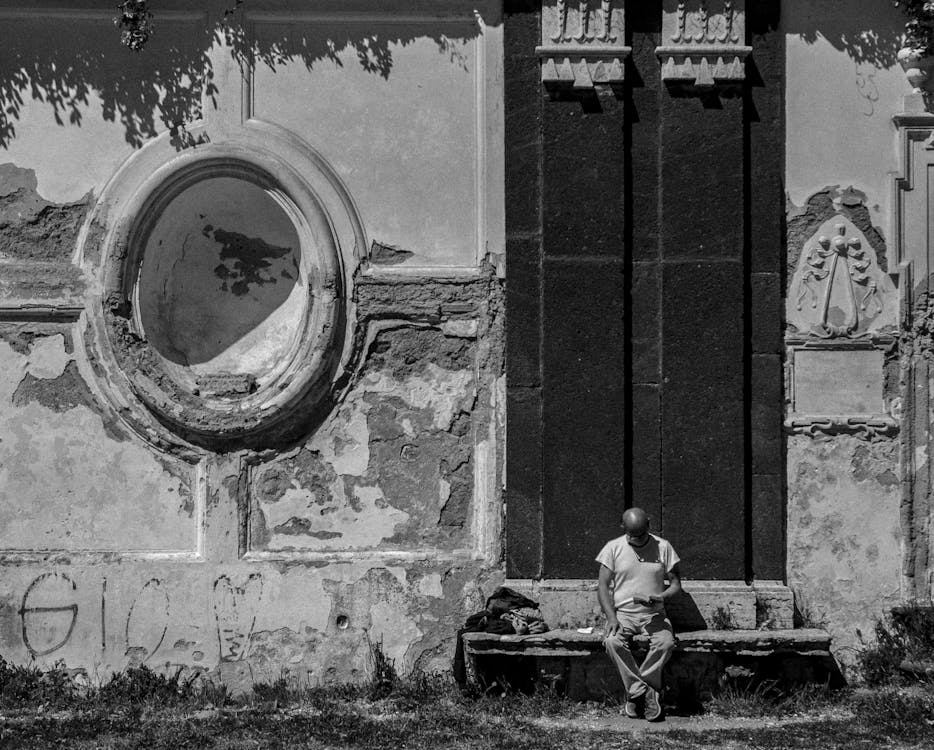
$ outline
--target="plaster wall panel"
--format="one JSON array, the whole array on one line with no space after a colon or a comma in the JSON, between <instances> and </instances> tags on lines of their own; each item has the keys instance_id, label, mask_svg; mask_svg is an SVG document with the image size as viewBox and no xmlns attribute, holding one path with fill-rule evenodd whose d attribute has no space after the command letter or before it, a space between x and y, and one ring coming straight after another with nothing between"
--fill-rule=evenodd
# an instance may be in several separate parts
<instances>
[{"instance_id":1,"label":"plaster wall panel","mask_svg":"<svg viewBox=\"0 0 934 750\"><path fill-rule=\"evenodd\" d=\"M476 266L484 239L478 217L483 210L481 191L486 168L479 156L485 139L484 64L486 37L474 18L436 20L411 18L394 22L389 16L367 18L350 24L326 18L282 24L273 17L257 17L255 32L259 48L277 50L275 61L257 60L252 77L252 116L287 127L323 154L333 165L354 196L371 240L398 250L394 258L411 266Z\"/></svg>"},{"instance_id":2,"label":"plaster wall panel","mask_svg":"<svg viewBox=\"0 0 934 750\"><path fill-rule=\"evenodd\" d=\"M786 97L786 190L792 205L803 206L812 194L828 185L852 186L866 194L874 223L887 226L886 199L889 193L891 173L898 167L892 133L891 115L902 110L902 99L911 90L894 56L900 46L905 20L901 10L888 3L861 4L857 13L847 0L828 0L817 3L806 0L785 0L782 4L781 23L785 33L787 62Z\"/></svg>"},{"instance_id":3,"label":"plaster wall panel","mask_svg":"<svg viewBox=\"0 0 934 750\"><path fill-rule=\"evenodd\" d=\"M202 82L206 64L206 16L202 11L163 11L158 30L142 55L123 47L113 24L114 11L100 6L81 10L62 2L59 9L21 9L6 1L0 5L0 25L5 29L0 73L5 85L0 95L0 164L9 162L35 173L38 194L52 203L72 203L99 191L123 160L148 139L180 123L189 122L200 116Z\"/></svg>"},{"instance_id":4,"label":"plaster wall panel","mask_svg":"<svg viewBox=\"0 0 934 750\"><path fill-rule=\"evenodd\" d=\"M366 562L349 562L324 568L263 566L235 564L220 567L132 561L113 569L97 565L47 565L41 570L29 567L8 567L0 584L0 633L5 659L47 668L60 659L95 683L122 669L144 664L158 671L179 672L187 679L202 675L224 681L236 691L284 676L294 684L312 685L365 680L371 668L370 638L377 639L398 670L449 668L454 634L466 615L484 606L481 590L489 590L499 582L476 565L376 565Z\"/></svg>"},{"instance_id":5,"label":"plaster wall panel","mask_svg":"<svg viewBox=\"0 0 934 750\"><path fill-rule=\"evenodd\" d=\"M853 649L861 643L857 631L871 637L874 623L901 600L900 574L902 550L899 516L900 500L897 466L898 441L891 439L869 441L848 435L819 439L796 435L788 439L788 583L795 591L798 610L813 624L825 626L834 636L833 647L840 660L853 663Z\"/></svg>"},{"instance_id":6,"label":"plaster wall panel","mask_svg":"<svg viewBox=\"0 0 934 750\"><path fill-rule=\"evenodd\" d=\"M24 337L0 332L0 358L0 550L40 552L46 550L196 553L200 501L196 469L176 460L158 458L145 447L130 439L119 423L102 415L75 358L69 333Z\"/></svg>"},{"instance_id":7,"label":"plaster wall panel","mask_svg":"<svg viewBox=\"0 0 934 750\"><path fill-rule=\"evenodd\" d=\"M883 352L876 350L861 351L801 351L796 353L794 369L794 407L797 412L809 414L874 414L884 410L882 376Z\"/></svg>"},{"instance_id":8,"label":"plaster wall panel","mask_svg":"<svg viewBox=\"0 0 934 750\"><path fill-rule=\"evenodd\" d=\"M404 328L378 335L375 345L386 351L371 360L362 378L340 407L304 446L252 471L251 551L264 552L316 552L373 549L470 549L470 517L474 511L472 407L478 397L474 372L475 344L469 339L445 336L440 330ZM404 364L403 351L434 351L433 362L416 360L413 366Z\"/></svg>"}]
</instances>

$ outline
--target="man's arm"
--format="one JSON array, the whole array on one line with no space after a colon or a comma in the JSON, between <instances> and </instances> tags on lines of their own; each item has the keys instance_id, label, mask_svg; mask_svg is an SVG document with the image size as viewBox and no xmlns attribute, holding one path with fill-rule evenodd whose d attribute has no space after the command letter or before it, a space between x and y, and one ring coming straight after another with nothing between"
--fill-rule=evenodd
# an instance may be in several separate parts
<instances>
[{"instance_id":1,"label":"man's arm","mask_svg":"<svg viewBox=\"0 0 934 750\"><path fill-rule=\"evenodd\" d=\"M681 579L680 575L679 564L676 563L668 573L669 585L663 593L655 599L664 602L673 598L680 594L682 590Z\"/></svg>"},{"instance_id":2,"label":"man's arm","mask_svg":"<svg viewBox=\"0 0 934 750\"><path fill-rule=\"evenodd\" d=\"M644 596L638 595L634 598L634 602L647 606L656 603L663 603L681 593L682 589L680 576L679 565L676 563L668 573L669 586L659 595Z\"/></svg>"},{"instance_id":3,"label":"man's arm","mask_svg":"<svg viewBox=\"0 0 934 750\"><path fill-rule=\"evenodd\" d=\"M606 632L608 636L614 635L620 631L620 625L616 613L613 595L610 587L613 579L613 571L605 565L601 564L598 576L598 598L599 602L607 621Z\"/></svg>"}]
</instances>

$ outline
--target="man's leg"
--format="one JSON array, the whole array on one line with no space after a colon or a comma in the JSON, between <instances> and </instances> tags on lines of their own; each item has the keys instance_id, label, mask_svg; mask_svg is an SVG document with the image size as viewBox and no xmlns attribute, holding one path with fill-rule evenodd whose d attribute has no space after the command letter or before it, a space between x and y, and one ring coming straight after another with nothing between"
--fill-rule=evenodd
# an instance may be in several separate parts
<instances>
[{"instance_id":1,"label":"man's leg","mask_svg":"<svg viewBox=\"0 0 934 750\"><path fill-rule=\"evenodd\" d=\"M636 631L636 625L619 615L621 630L617 635L607 636L604 640L604 646L609 656L618 670L630 700L639 697L645 693L646 685L642 678L639 668L632 655L630 647L631 638Z\"/></svg>"},{"instance_id":2,"label":"man's leg","mask_svg":"<svg viewBox=\"0 0 934 750\"><path fill-rule=\"evenodd\" d=\"M671 624L663 614L655 614L641 629L650 636L650 645L646 657L638 671L645 684L661 693L662 685L662 676L664 665L668 661L675 646L675 642Z\"/></svg>"}]
</instances>

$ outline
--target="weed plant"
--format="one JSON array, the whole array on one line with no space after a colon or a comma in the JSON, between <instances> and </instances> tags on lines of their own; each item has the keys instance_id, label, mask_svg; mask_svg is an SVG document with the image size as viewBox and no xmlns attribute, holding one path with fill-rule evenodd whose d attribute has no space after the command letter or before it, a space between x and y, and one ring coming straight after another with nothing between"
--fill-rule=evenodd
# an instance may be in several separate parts
<instances>
[{"instance_id":1,"label":"weed plant","mask_svg":"<svg viewBox=\"0 0 934 750\"><path fill-rule=\"evenodd\" d=\"M825 685L808 684L793 688L783 687L775 680L754 681L748 680L740 683L732 683L727 685L715 695L705 706L707 712L719 716L731 718L770 718L800 715L839 705L845 702L848 694Z\"/></svg>"},{"instance_id":2,"label":"weed plant","mask_svg":"<svg viewBox=\"0 0 934 750\"><path fill-rule=\"evenodd\" d=\"M875 643L864 644L857 656L861 673L869 686L903 682L905 678L900 667L905 660L928 662L934 661L934 605L907 604L893 609L889 617L875 624Z\"/></svg>"}]
</instances>

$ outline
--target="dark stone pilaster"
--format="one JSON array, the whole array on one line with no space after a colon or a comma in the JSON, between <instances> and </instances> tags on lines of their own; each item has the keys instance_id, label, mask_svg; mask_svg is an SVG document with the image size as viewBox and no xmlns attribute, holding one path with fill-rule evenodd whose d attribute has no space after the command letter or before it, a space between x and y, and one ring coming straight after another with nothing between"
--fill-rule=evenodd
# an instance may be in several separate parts
<instances>
[{"instance_id":1,"label":"dark stone pilaster","mask_svg":"<svg viewBox=\"0 0 934 750\"><path fill-rule=\"evenodd\" d=\"M506 449L508 471L506 495L506 574L515 577L539 577L542 567L542 418L541 383L542 317L541 174L542 157L540 67L534 51L540 35L539 2L511 0L505 4L504 47L505 104L506 291L507 319L506 352L508 435Z\"/></svg>"}]
</instances>

